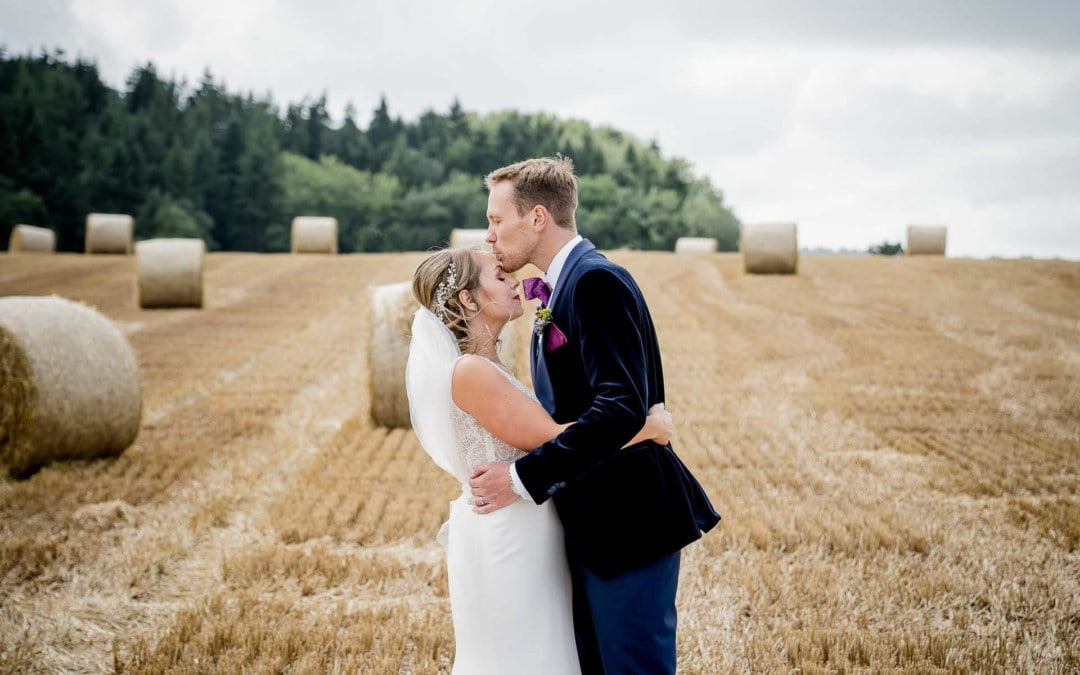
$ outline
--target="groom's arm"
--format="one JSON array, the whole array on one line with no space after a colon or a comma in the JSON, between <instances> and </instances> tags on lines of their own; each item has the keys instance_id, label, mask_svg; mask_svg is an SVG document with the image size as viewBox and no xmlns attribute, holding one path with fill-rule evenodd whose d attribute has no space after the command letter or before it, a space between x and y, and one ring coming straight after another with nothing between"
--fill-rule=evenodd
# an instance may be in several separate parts
<instances>
[{"instance_id":1,"label":"groom's arm","mask_svg":"<svg viewBox=\"0 0 1080 675\"><path fill-rule=\"evenodd\" d=\"M557 437L515 462L515 469L522 484L536 503L542 503L560 489L570 484L599 461L617 452L641 429L647 415L648 404L646 355L641 334L639 297L631 282L612 269L597 268L582 275L573 291L574 334L577 345L567 344L562 349L578 347L594 399L589 409L571 426Z\"/></svg>"}]
</instances>

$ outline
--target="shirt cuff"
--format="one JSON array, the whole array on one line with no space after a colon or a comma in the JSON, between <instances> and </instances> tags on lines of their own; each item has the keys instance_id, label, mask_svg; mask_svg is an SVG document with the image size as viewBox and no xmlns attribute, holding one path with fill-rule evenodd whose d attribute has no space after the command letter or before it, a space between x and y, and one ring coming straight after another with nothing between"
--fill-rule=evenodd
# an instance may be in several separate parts
<instances>
[{"instance_id":1,"label":"shirt cuff","mask_svg":"<svg viewBox=\"0 0 1080 675\"><path fill-rule=\"evenodd\" d=\"M527 502L536 504L535 502L527 490L526 490L521 482L517 472L515 463L510 463L509 473L512 491L516 493L521 499Z\"/></svg>"}]
</instances>

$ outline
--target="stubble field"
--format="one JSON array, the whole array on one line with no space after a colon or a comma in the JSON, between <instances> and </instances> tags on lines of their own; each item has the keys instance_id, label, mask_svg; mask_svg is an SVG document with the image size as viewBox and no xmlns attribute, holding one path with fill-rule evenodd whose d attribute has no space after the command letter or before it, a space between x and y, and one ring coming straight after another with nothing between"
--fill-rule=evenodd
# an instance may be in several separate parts
<instances>
[{"instance_id":1,"label":"stubble field","mask_svg":"<svg viewBox=\"0 0 1080 675\"><path fill-rule=\"evenodd\" d=\"M689 258L657 253L615 252L642 285L660 332L670 407L681 430L675 448L704 484L725 521L684 553L680 591L680 673L764 672L1079 672L1080 661L1080 263L1056 261L804 256L797 277L746 277L736 254ZM0 476L0 672L294 672L449 673L453 642L442 551L433 539L457 486L428 460L410 431L379 428L369 420L369 285L407 280L422 254L323 257L214 254L207 257L204 310L138 310L135 305L133 258L0 255L0 295L56 294L93 304L123 329L140 360L144 409L137 443L116 459L55 464L22 481Z\"/></svg>"}]
</instances>

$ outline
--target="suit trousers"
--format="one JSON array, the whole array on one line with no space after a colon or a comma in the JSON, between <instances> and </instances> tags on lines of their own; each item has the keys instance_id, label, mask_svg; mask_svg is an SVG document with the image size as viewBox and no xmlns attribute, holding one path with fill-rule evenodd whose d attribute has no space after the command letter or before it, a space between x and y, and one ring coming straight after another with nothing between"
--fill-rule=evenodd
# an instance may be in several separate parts
<instances>
[{"instance_id":1,"label":"suit trousers","mask_svg":"<svg viewBox=\"0 0 1080 675\"><path fill-rule=\"evenodd\" d=\"M604 577L591 572L580 563L568 544L567 552L573 588L574 626L582 675L653 675L674 674L676 670L676 636L677 616L675 602L680 564L680 551L666 555L643 566L614 577Z\"/></svg>"}]
</instances>

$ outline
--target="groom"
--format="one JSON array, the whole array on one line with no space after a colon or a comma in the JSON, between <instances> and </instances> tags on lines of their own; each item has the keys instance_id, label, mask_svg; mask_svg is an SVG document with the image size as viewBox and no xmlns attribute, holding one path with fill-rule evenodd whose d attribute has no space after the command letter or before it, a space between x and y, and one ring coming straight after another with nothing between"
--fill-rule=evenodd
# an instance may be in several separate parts
<instances>
[{"instance_id":1,"label":"groom","mask_svg":"<svg viewBox=\"0 0 1080 675\"><path fill-rule=\"evenodd\" d=\"M553 498L564 528L573 588L575 631L583 674L674 673L676 662L676 596L681 548L715 526L720 519L697 481L668 446L645 442L620 451L643 425L649 407L665 400L661 358L654 327L641 291L628 271L606 259L576 233L577 182L570 159L559 157L527 160L496 170L484 179L489 191L487 240L505 270L512 273L530 262L545 272L545 280L527 281L527 297L541 298L532 343L532 377L539 400L558 423L576 422L556 438L513 463L490 463L477 468L470 481L475 509L482 515L504 507L519 498L539 503Z\"/></svg>"}]
</instances>

